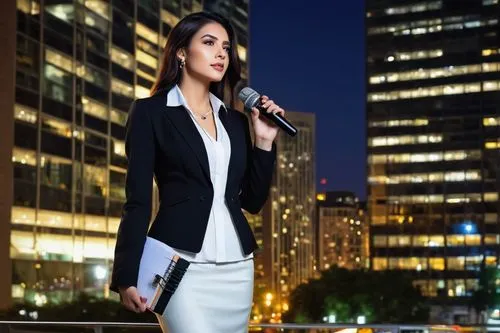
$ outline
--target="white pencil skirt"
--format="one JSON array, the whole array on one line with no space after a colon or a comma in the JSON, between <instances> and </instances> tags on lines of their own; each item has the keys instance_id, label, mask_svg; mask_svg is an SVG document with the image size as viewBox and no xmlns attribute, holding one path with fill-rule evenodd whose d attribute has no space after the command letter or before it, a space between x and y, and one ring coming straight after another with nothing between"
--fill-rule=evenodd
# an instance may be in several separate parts
<instances>
[{"instance_id":1,"label":"white pencil skirt","mask_svg":"<svg viewBox=\"0 0 500 333\"><path fill-rule=\"evenodd\" d=\"M254 278L254 263L253 259L235 262L218 264L210 263L191 263L177 289L172 296L162 316L157 316L163 332L174 333L244 333L248 332L249 317L252 305Z\"/></svg>"}]
</instances>

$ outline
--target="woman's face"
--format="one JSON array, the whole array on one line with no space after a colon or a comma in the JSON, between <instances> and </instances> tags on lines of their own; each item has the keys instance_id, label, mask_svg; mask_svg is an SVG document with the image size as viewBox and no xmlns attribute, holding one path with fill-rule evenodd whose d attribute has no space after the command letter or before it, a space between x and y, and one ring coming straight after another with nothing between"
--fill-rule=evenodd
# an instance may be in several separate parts
<instances>
[{"instance_id":1,"label":"woman's face","mask_svg":"<svg viewBox=\"0 0 500 333\"><path fill-rule=\"evenodd\" d=\"M180 50L180 55L178 55L181 59L185 59L185 70L188 75L201 81L216 82L221 81L227 70L229 64L230 46L229 38L227 32L223 26L218 23L208 23L201 28L193 37L187 51Z\"/></svg>"}]
</instances>

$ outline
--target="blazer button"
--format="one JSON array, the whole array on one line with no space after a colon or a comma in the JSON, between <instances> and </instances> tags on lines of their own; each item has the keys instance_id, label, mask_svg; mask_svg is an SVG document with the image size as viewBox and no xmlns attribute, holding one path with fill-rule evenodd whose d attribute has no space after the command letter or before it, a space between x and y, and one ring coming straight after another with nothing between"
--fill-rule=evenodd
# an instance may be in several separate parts
<instances>
[{"instance_id":1,"label":"blazer button","mask_svg":"<svg viewBox=\"0 0 500 333\"><path fill-rule=\"evenodd\" d=\"M200 201L204 201L205 200L205 196L202 195L199 197Z\"/></svg>"}]
</instances>

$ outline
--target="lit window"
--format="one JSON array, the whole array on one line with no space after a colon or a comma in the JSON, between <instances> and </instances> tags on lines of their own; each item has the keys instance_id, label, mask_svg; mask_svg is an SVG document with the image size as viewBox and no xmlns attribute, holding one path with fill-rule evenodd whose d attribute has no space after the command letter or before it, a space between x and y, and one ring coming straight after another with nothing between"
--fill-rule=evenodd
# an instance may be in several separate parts
<instances>
[{"instance_id":1,"label":"lit window","mask_svg":"<svg viewBox=\"0 0 500 333\"><path fill-rule=\"evenodd\" d=\"M387 245L387 236L378 235L374 235L376 236L373 236L373 243L374 247L386 247Z\"/></svg>"},{"instance_id":2,"label":"lit window","mask_svg":"<svg viewBox=\"0 0 500 333\"><path fill-rule=\"evenodd\" d=\"M492 234L486 234L484 237L484 243L487 245L495 245L500 244L500 235Z\"/></svg>"},{"instance_id":3,"label":"lit window","mask_svg":"<svg viewBox=\"0 0 500 333\"><path fill-rule=\"evenodd\" d=\"M35 1L31 0L17 0L17 9L26 14L31 15L39 15L40 12L39 3Z\"/></svg>"},{"instance_id":4,"label":"lit window","mask_svg":"<svg viewBox=\"0 0 500 333\"><path fill-rule=\"evenodd\" d=\"M483 83L483 91L495 91L499 90L499 83L500 81L486 81L484 82Z\"/></svg>"},{"instance_id":5,"label":"lit window","mask_svg":"<svg viewBox=\"0 0 500 333\"><path fill-rule=\"evenodd\" d=\"M106 1L98 0L85 0L85 6L95 12L107 19L110 19L109 12L109 6L107 2Z\"/></svg>"},{"instance_id":6,"label":"lit window","mask_svg":"<svg viewBox=\"0 0 500 333\"><path fill-rule=\"evenodd\" d=\"M489 117L487 118L483 118L483 125L486 126L499 126L500 124L500 117L495 118L493 117Z\"/></svg>"},{"instance_id":7,"label":"lit window","mask_svg":"<svg viewBox=\"0 0 500 333\"><path fill-rule=\"evenodd\" d=\"M36 152L31 150L24 149L18 148L17 147L13 149L12 156L12 162L17 163L19 163L31 166L35 166L37 165L36 160Z\"/></svg>"},{"instance_id":8,"label":"lit window","mask_svg":"<svg viewBox=\"0 0 500 333\"><path fill-rule=\"evenodd\" d=\"M468 93L473 93L480 92L481 83L477 82L476 83L460 84L455 84L439 86L432 86L423 88L419 88L411 90L392 91L384 92L368 93L368 102L388 101L400 99L418 98L420 97L433 96L450 95Z\"/></svg>"},{"instance_id":9,"label":"lit window","mask_svg":"<svg viewBox=\"0 0 500 333\"><path fill-rule=\"evenodd\" d=\"M130 85L126 83L115 78L112 78L111 86L114 93L120 94L126 96L130 98L134 98L134 88Z\"/></svg>"},{"instance_id":10,"label":"lit window","mask_svg":"<svg viewBox=\"0 0 500 333\"><path fill-rule=\"evenodd\" d=\"M149 28L138 22L136 24L136 31L137 35L142 37L143 38L156 45L159 43L159 37L158 33L155 32Z\"/></svg>"},{"instance_id":11,"label":"lit window","mask_svg":"<svg viewBox=\"0 0 500 333\"><path fill-rule=\"evenodd\" d=\"M136 71L137 75L143 78L152 82L155 82L156 80L156 78L148 73L147 73L140 69L137 69Z\"/></svg>"},{"instance_id":12,"label":"lit window","mask_svg":"<svg viewBox=\"0 0 500 333\"><path fill-rule=\"evenodd\" d=\"M91 99L87 97L82 97L83 110L85 113L106 121L108 120L108 115L107 108L105 105Z\"/></svg>"},{"instance_id":13,"label":"lit window","mask_svg":"<svg viewBox=\"0 0 500 333\"><path fill-rule=\"evenodd\" d=\"M135 97L138 98L142 98L149 97L150 95L150 90L142 86L138 85L136 85L135 88Z\"/></svg>"},{"instance_id":14,"label":"lit window","mask_svg":"<svg viewBox=\"0 0 500 333\"><path fill-rule=\"evenodd\" d=\"M125 151L125 143L126 142L114 139L113 140L113 146L114 144L113 150L116 155L124 157L126 156Z\"/></svg>"},{"instance_id":15,"label":"lit window","mask_svg":"<svg viewBox=\"0 0 500 333\"><path fill-rule=\"evenodd\" d=\"M18 104L16 104L14 110L14 118L17 120L23 121L28 123L35 124L37 121L37 111L28 107Z\"/></svg>"},{"instance_id":16,"label":"lit window","mask_svg":"<svg viewBox=\"0 0 500 333\"><path fill-rule=\"evenodd\" d=\"M247 49L243 46L239 44L237 46L237 50L238 56L242 62L246 62L247 58Z\"/></svg>"},{"instance_id":17,"label":"lit window","mask_svg":"<svg viewBox=\"0 0 500 333\"><path fill-rule=\"evenodd\" d=\"M442 135L428 134L430 135L423 135L413 136L407 135L391 137L378 137L370 138L369 146L375 146L373 147L380 146L405 145L410 144L421 144L434 143L438 143L442 141Z\"/></svg>"},{"instance_id":18,"label":"lit window","mask_svg":"<svg viewBox=\"0 0 500 333\"><path fill-rule=\"evenodd\" d=\"M430 269L433 270L443 271L445 267L445 263L444 258L440 258L436 257L437 258L429 258L429 261Z\"/></svg>"},{"instance_id":19,"label":"lit window","mask_svg":"<svg viewBox=\"0 0 500 333\"><path fill-rule=\"evenodd\" d=\"M110 118L111 122L115 123L122 126L125 126L127 120L128 114L124 112L118 110L112 109L110 112Z\"/></svg>"},{"instance_id":20,"label":"lit window","mask_svg":"<svg viewBox=\"0 0 500 333\"><path fill-rule=\"evenodd\" d=\"M114 46L110 50L111 60L114 62L122 66L123 67L128 69L132 69L134 65L134 59L132 55Z\"/></svg>"},{"instance_id":21,"label":"lit window","mask_svg":"<svg viewBox=\"0 0 500 333\"><path fill-rule=\"evenodd\" d=\"M67 71L72 73L73 71L73 63L72 58L61 53L47 48L45 50L45 59L47 62L57 66Z\"/></svg>"},{"instance_id":22,"label":"lit window","mask_svg":"<svg viewBox=\"0 0 500 333\"><path fill-rule=\"evenodd\" d=\"M378 270L386 270L388 267L387 258L374 257L373 260L373 270L377 271Z\"/></svg>"},{"instance_id":23,"label":"lit window","mask_svg":"<svg viewBox=\"0 0 500 333\"><path fill-rule=\"evenodd\" d=\"M494 202L498 201L498 193L494 192L489 192L491 193L484 193L484 201L487 202Z\"/></svg>"},{"instance_id":24,"label":"lit window","mask_svg":"<svg viewBox=\"0 0 500 333\"><path fill-rule=\"evenodd\" d=\"M485 142L485 148L488 149L499 149L500 147L500 142L496 141L491 142L491 141L489 142Z\"/></svg>"},{"instance_id":25,"label":"lit window","mask_svg":"<svg viewBox=\"0 0 500 333\"><path fill-rule=\"evenodd\" d=\"M169 11L164 9L162 9L161 12L161 18L163 22L164 22L171 27L174 27L180 20L181 19Z\"/></svg>"},{"instance_id":26,"label":"lit window","mask_svg":"<svg viewBox=\"0 0 500 333\"><path fill-rule=\"evenodd\" d=\"M50 5L46 4L45 7L46 11L58 18L64 21L71 22L71 21L75 15L74 10L74 5L72 4L64 4Z\"/></svg>"},{"instance_id":27,"label":"lit window","mask_svg":"<svg viewBox=\"0 0 500 333\"><path fill-rule=\"evenodd\" d=\"M156 58L140 50L136 50L136 60L154 69L156 69L158 65L158 62Z\"/></svg>"},{"instance_id":28,"label":"lit window","mask_svg":"<svg viewBox=\"0 0 500 333\"><path fill-rule=\"evenodd\" d=\"M71 124L68 122L61 120L57 118L53 118L46 115L45 114L42 118L42 129L64 137L70 138L72 137Z\"/></svg>"}]
</instances>

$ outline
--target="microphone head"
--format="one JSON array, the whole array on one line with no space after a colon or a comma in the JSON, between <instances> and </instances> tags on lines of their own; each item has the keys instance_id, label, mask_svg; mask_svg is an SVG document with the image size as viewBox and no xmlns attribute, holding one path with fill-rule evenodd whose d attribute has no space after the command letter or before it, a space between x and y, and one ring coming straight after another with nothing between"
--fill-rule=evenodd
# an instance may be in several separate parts
<instances>
[{"instance_id":1,"label":"microphone head","mask_svg":"<svg viewBox=\"0 0 500 333\"><path fill-rule=\"evenodd\" d=\"M243 103L245 108L249 110L258 105L260 100L260 96L256 91L249 87L245 87L239 92L238 97Z\"/></svg>"}]
</instances>

